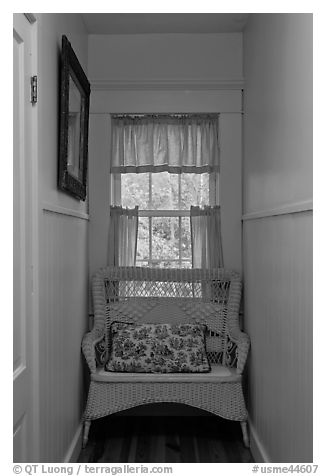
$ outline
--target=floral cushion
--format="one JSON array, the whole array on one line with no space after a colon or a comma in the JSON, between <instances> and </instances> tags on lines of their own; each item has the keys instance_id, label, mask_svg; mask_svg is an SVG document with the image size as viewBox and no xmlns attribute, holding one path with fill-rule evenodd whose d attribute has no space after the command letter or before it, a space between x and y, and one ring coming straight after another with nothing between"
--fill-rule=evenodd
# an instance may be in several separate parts
<instances>
[{"instance_id":1,"label":"floral cushion","mask_svg":"<svg viewBox=\"0 0 326 476\"><path fill-rule=\"evenodd\" d=\"M205 337L205 326L198 324L141 324L117 322L113 322L111 326L110 339L110 357L105 367L107 371L119 372L160 373L183 372L210 372L210 365L206 354Z\"/></svg>"}]
</instances>

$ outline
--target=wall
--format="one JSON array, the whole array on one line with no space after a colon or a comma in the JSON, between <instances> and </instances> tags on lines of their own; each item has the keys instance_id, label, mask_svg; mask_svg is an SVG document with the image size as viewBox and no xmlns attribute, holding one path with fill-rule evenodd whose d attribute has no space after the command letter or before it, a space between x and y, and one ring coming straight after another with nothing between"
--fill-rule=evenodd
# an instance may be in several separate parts
<instances>
[{"instance_id":1,"label":"wall","mask_svg":"<svg viewBox=\"0 0 326 476\"><path fill-rule=\"evenodd\" d=\"M308 462L313 460L312 443L313 408L312 389L312 14L252 14L244 33L244 53L245 93L243 186L244 190L243 241L245 296L245 323L252 342L249 366L249 394L252 448L256 461L285 462Z\"/></svg>"},{"instance_id":2,"label":"wall","mask_svg":"<svg viewBox=\"0 0 326 476\"><path fill-rule=\"evenodd\" d=\"M110 164L110 113L125 112L143 113L196 112L221 112L221 191L223 246L226 266L241 270L241 148L242 64L242 34L190 35L89 35L89 74L92 86L89 153L90 157L90 270L91 274L99 267L107 264L107 243L109 220L110 186L109 182Z\"/></svg>"},{"instance_id":3,"label":"wall","mask_svg":"<svg viewBox=\"0 0 326 476\"><path fill-rule=\"evenodd\" d=\"M61 37L64 33L70 41L82 66L87 74L87 34L80 16L76 14L37 14L38 40L38 72L39 94L37 107L38 111L38 130L39 238L38 274L39 312L38 341L39 353L39 435L39 462L63 462L76 457L80 440L82 410L84 406L83 395L83 365L80 349L81 339L86 329L88 306L88 222L87 205L62 192L57 189L57 177L59 122L59 96Z\"/></svg>"},{"instance_id":4,"label":"wall","mask_svg":"<svg viewBox=\"0 0 326 476\"><path fill-rule=\"evenodd\" d=\"M166 80L187 80L196 79L213 80L217 78L230 80L242 78L242 33L233 33L231 34L154 34L122 35L89 35L89 71L91 80L109 81Z\"/></svg>"}]
</instances>

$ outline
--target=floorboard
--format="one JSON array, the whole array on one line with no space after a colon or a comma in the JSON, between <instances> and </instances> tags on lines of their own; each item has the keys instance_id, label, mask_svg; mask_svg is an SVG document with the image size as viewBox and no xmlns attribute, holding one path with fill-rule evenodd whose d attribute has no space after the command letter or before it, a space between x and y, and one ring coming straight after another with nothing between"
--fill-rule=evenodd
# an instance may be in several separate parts
<instances>
[{"instance_id":1,"label":"floorboard","mask_svg":"<svg viewBox=\"0 0 326 476\"><path fill-rule=\"evenodd\" d=\"M243 445L240 423L225 420L214 416L175 416L171 417L157 416L126 416L112 415L92 422L88 444L81 452L78 461L82 463L173 463L250 463L254 462L250 450Z\"/></svg>"}]
</instances>

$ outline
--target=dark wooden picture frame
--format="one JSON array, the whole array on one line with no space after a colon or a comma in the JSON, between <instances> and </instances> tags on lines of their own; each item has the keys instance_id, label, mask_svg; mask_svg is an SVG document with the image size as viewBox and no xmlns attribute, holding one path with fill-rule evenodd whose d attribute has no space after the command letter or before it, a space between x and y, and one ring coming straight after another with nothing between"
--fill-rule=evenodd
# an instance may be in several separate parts
<instances>
[{"instance_id":1,"label":"dark wooden picture frame","mask_svg":"<svg viewBox=\"0 0 326 476\"><path fill-rule=\"evenodd\" d=\"M77 198L84 201L87 193L88 140L89 109L90 89L90 84L74 52L70 43L64 34L62 37L61 72L60 109L60 144L58 178L58 187Z\"/></svg>"}]
</instances>

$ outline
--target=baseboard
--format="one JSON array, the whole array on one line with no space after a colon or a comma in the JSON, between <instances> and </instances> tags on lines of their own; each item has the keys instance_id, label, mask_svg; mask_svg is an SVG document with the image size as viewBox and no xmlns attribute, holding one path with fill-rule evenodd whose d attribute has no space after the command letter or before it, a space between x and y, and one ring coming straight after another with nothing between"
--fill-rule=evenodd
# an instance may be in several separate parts
<instances>
[{"instance_id":1,"label":"baseboard","mask_svg":"<svg viewBox=\"0 0 326 476\"><path fill-rule=\"evenodd\" d=\"M79 425L67 452L63 462L66 463L73 463L77 462L82 446L82 437L83 425L82 421Z\"/></svg>"},{"instance_id":2,"label":"baseboard","mask_svg":"<svg viewBox=\"0 0 326 476\"><path fill-rule=\"evenodd\" d=\"M269 463L271 462L263 445L261 441L251 420L249 418L249 422L250 442L250 448L253 458L256 463Z\"/></svg>"}]
</instances>

